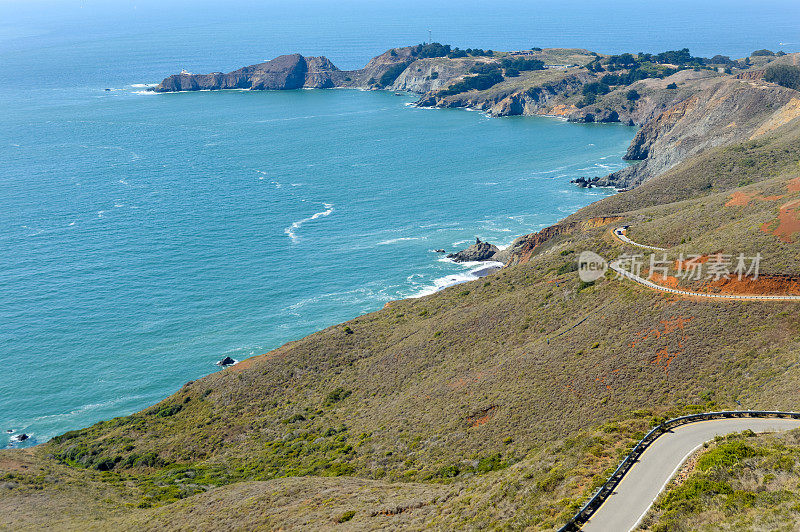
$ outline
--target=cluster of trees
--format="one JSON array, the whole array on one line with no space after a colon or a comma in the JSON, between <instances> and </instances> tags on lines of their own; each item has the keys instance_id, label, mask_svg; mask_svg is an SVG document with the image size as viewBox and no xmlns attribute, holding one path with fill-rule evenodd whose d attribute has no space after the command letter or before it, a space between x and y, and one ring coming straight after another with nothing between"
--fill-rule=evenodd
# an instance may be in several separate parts
<instances>
[{"instance_id":1,"label":"cluster of trees","mask_svg":"<svg viewBox=\"0 0 800 532\"><path fill-rule=\"evenodd\" d=\"M475 49L469 48L465 50L462 50L457 47L456 46L448 55L449 58L458 58L472 56L474 57L487 56L489 57L494 55L494 52L491 50Z\"/></svg>"},{"instance_id":2,"label":"cluster of trees","mask_svg":"<svg viewBox=\"0 0 800 532\"><path fill-rule=\"evenodd\" d=\"M485 50L477 48L470 48L463 50L457 47L452 47L448 45L436 42L432 43L419 44L412 49L411 54L417 58L426 58L443 57L456 58L472 56L493 56L494 52L491 50Z\"/></svg>"},{"instance_id":3,"label":"cluster of trees","mask_svg":"<svg viewBox=\"0 0 800 532\"><path fill-rule=\"evenodd\" d=\"M596 101L598 96L608 94L611 90L610 86L602 81L583 84L582 91L583 96L582 100L577 103L578 107L582 107L594 104Z\"/></svg>"},{"instance_id":4,"label":"cluster of trees","mask_svg":"<svg viewBox=\"0 0 800 532\"><path fill-rule=\"evenodd\" d=\"M751 57L767 56L768 57L779 57L787 55L784 51L773 52L767 49L761 49L755 51L751 53Z\"/></svg>"},{"instance_id":5,"label":"cluster of trees","mask_svg":"<svg viewBox=\"0 0 800 532\"><path fill-rule=\"evenodd\" d=\"M595 72L614 71L643 68L648 74L637 79L648 77L664 77L678 71L672 68L662 69L652 67L655 65L676 65L678 69L691 68L707 68L711 65L734 66L738 62L731 60L729 56L717 55L711 58L696 57L692 56L688 48L667 51L656 54L652 54L641 52L635 55L628 53L610 56L605 59L598 57L586 66L589 70ZM761 52L770 52L766 50Z\"/></svg>"},{"instance_id":6,"label":"cluster of trees","mask_svg":"<svg viewBox=\"0 0 800 532\"><path fill-rule=\"evenodd\" d=\"M470 70L471 73L487 76L492 76L492 79L499 79L501 82L504 77L515 77L519 76L521 71L527 71L540 70L544 69L544 62L536 59L529 59L521 57L517 58L503 58L500 62L483 63L474 65Z\"/></svg>"},{"instance_id":7,"label":"cluster of trees","mask_svg":"<svg viewBox=\"0 0 800 532\"><path fill-rule=\"evenodd\" d=\"M767 81L772 82L791 89L800 90L800 67L789 65L770 65L765 71L764 79Z\"/></svg>"},{"instance_id":8,"label":"cluster of trees","mask_svg":"<svg viewBox=\"0 0 800 532\"><path fill-rule=\"evenodd\" d=\"M668 69L657 71L642 69L637 67L629 70L628 72L616 74L605 74L600 80L600 82L609 85L628 85L637 81L653 77L666 77L677 72L675 69Z\"/></svg>"},{"instance_id":9,"label":"cluster of trees","mask_svg":"<svg viewBox=\"0 0 800 532\"><path fill-rule=\"evenodd\" d=\"M419 44L412 49L412 55L418 58L425 58L444 57L451 53L451 49L450 45L444 45L437 42L435 43Z\"/></svg>"},{"instance_id":10,"label":"cluster of trees","mask_svg":"<svg viewBox=\"0 0 800 532\"><path fill-rule=\"evenodd\" d=\"M498 67L493 70L488 70L484 72L465 77L462 81L453 84L446 89L440 91L440 95L452 95L457 94L471 90L485 90L503 81L504 79Z\"/></svg>"},{"instance_id":11,"label":"cluster of trees","mask_svg":"<svg viewBox=\"0 0 800 532\"><path fill-rule=\"evenodd\" d=\"M488 63L479 63L470 68L469 72L477 74L485 74L498 73L501 71L499 63L493 62Z\"/></svg>"},{"instance_id":12,"label":"cluster of trees","mask_svg":"<svg viewBox=\"0 0 800 532\"><path fill-rule=\"evenodd\" d=\"M584 84L582 88L583 99L578 103L578 107L582 107L594 104L599 96L607 94L612 90L609 85L601 80L600 81ZM626 94L626 99L631 102L635 102L641 98L641 95L635 89L631 89Z\"/></svg>"},{"instance_id":13,"label":"cluster of trees","mask_svg":"<svg viewBox=\"0 0 800 532\"><path fill-rule=\"evenodd\" d=\"M517 77L521 71L527 71L544 70L544 62L540 60L521 57L516 57L514 58L503 58L500 63L505 70L505 77Z\"/></svg>"}]
</instances>

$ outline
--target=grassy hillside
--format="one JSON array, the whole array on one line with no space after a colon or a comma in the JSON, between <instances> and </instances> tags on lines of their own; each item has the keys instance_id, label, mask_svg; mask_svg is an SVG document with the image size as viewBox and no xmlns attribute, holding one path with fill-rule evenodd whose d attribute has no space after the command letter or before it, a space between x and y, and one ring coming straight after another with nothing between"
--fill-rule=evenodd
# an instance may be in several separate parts
<instances>
[{"instance_id":1,"label":"grassy hillside","mask_svg":"<svg viewBox=\"0 0 800 532\"><path fill-rule=\"evenodd\" d=\"M769 274L798 274L800 265L795 233L777 230L797 213L789 204L800 195L800 127L795 120L752 141L706 151L631 191L610 197L575 214L574 221L615 213L626 221L608 225L587 224L539 245L528 261L485 278L418 299L391 302L385 309L324 330L186 385L168 399L141 412L68 433L30 450L0 452L1 511L13 527L157 529L199 528L325 528L552 529L560 525L604 479L630 445L663 417L712 408L800 408L799 382L800 318L795 303L692 300L655 292L609 275L590 285L579 280L576 271L577 254L588 249L611 259L630 249L612 237L609 229L626 222L633 240L695 253L762 251Z\"/></svg>"}]
</instances>

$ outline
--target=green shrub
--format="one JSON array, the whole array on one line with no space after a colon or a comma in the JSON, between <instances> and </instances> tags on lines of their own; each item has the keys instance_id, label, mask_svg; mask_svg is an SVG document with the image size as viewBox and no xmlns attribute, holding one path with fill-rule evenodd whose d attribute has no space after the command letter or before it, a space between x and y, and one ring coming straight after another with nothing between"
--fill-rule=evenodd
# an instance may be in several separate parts
<instances>
[{"instance_id":1,"label":"green shrub","mask_svg":"<svg viewBox=\"0 0 800 532\"><path fill-rule=\"evenodd\" d=\"M571 261L563 264L556 270L557 275L562 275L568 273L573 272L578 270L578 265L576 261Z\"/></svg>"},{"instance_id":2,"label":"green shrub","mask_svg":"<svg viewBox=\"0 0 800 532\"><path fill-rule=\"evenodd\" d=\"M769 65L766 70L764 77L765 81L776 83L782 86L796 90L800 90L800 67L789 65Z\"/></svg>"},{"instance_id":3,"label":"green shrub","mask_svg":"<svg viewBox=\"0 0 800 532\"><path fill-rule=\"evenodd\" d=\"M582 94L586 96L589 95L603 95L609 93L611 89L607 84L600 82L591 82L583 85L582 90Z\"/></svg>"},{"instance_id":4,"label":"green shrub","mask_svg":"<svg viewBox=\"0 0 800 532\"><path fill-rule=\"evenodd\" d=\"M697 466L699 470L704 471L714 467L729 467L734 465L743 459L752 457L758 455L757 451L742 441L734 441L721 444L706 453L698 459Z\"/></svg>"},{"instance_id":5,"label":"green shrub","mask_svg":"<svg viewBox=\"0 0 800 532\"><path fill-rule=\"evenodd\" d=\"M340 515L336 520L337 523L343 523L349 521L355 516L356 512L352 510L349 510Z\"/></svg>"},{"instance_id":6,"label":"green shrub","mask_svg":"<svg viewBox=\"0 0 800 532\"><path fill-rule=\"evenodd\" d=\"M113 469L116 464L116 460L109 458L105 458L98 460L93 463L93 467L99 471L109 471Z\"/></svg>"},{"instance_id":7,"label":"green shrub","mask_svg":"<svg viewBox=\"0 0 800 532\"><path fill-rule=\"evenodd\" d=\"M328 406L332 405L341 401L348 397L352 392L341 387L337 387L337 388L330 392L326 397L324 404Z\"/></svg>"},{"instance_id":8,"label":"green shrub","mask_svg":"<svg viewBox=\"0 0 800 532\"><path fill-rule=\"evenodd\" d=\"M506 70L510 69L518 71L529 71L544 70L544 62L540 60L521 57L516 57L514 58L505 58L501 60L501 64Z\"/></svg>"},{"instance_id":9,"label":"green shrub","mask_svg":"<svg viewBox=\"0 0 800 532\"><path fill-rule=\"evenodd\" d=\"M669 492L659 506L667 510L681 508L685 510L700 509L701 505L701 497L705 495L724 494L732 494L734 489L726 482L719 482L700 477L690 477L684 484Z\"/></svg>"},{"instance_id":10,"label":"green shrub","mask_svg":"<svg viewBox=\"0 0 800 532\"><path fill-rule=\"evenodd\" d=\"M299 413L297 413L284 420L283 421L284 424L288 424L306 420L305 416Z\"/></svg>"},{"instance_id":11,"label":"green shrub","mask_svg":"<svg viewBox=\"0 0 800 532\"><path fill-rule=\"evenodd\" d=\"M59 444L71 439L75 438L81 435L82 431L80 430L72 430L60 435L54 437L53 440L55 443Z\"/></svg>"},{"instance_id":12,"label":"green shrub","mask_svg":"<svg viewBox=\"0 0 800 532\"><path fill-rule=\"evenodd\" d=\"M440 94L447 95L452 95L474 90L485 90L503 81L503 77L498 70L488 74L479 74L466 77L461 81L451 85L446 89L440 91Z\"/></svg>"}]
</instances>

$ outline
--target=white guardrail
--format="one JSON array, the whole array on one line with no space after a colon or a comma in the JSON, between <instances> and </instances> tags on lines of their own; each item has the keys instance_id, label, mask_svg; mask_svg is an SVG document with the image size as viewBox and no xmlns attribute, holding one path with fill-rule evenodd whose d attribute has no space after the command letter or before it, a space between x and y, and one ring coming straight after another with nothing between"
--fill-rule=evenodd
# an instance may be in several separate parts
<instances>
[{"instance_id":1,"label":"white guardrail","mask_svg":"<svg viewBox=\"0 0 800 532\"><path fill-rule=\"evenodd\" d=\"M655 283L632 273L624 269L619 266L619 261L609 263L609 267L621 276L652 289L669 293L686 296L718 299L735 300L762 300L795 301L800 300L800 295L767 295L753 294L749 295L745 294L740 295L732 294L715 294L695 292L666 287ZM629 239L625 234L625 228L614 229L615 236L625 243L644 248L663 252L666 248L655 247L637 243Z\"/></svg>"}]
</instances>

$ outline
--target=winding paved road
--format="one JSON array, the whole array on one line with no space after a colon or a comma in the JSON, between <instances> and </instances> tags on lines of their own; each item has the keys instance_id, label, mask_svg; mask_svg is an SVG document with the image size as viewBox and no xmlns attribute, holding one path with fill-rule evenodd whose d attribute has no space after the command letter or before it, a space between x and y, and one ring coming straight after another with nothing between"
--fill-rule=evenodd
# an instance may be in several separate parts
<instances>
[{"instance_id":1,"label":"winding paved road","mask_svg":"<svg viewBox=\"0 0 800 532\"><path fill-rule=\"evenodd\" d=\"M650 246L638 243L628 238L626 234L626 227L621 227L613 230L613 234L620 240L626 243L639 247L652 250L660 251L664 251L668 248L654 247L656 246Z\"/></svg>"},{"instance_id":2,"label":"winding paved road","mask_svg":"<svg viewBox=\"0 0 800 532\"><path fill-rule=\"evenodd\" d=\"M619 261L609 263L609 267L619 275L651 289L686 296L716 299L737 300L764 300L787 301L800 301L800 295L778 295L744 294L740 295L732 294L712 294L682 290L666 287L655 283L632 273L624 269L619 266ZM623 242L646 249L662 251L666 249L637 243L629 239L625 234L625 228L618 228L613 230L613 235Z\"/></svg>"},{"instance_id":3,"label":"winding paved road","mask_svg":"<svg viewBox=\"0 0 800 532\"><path fill-rule=\"evenodd\" d=\"M586 532L626 532L634 529L647 512L656 498L687 458L706 441L712 440L715 436L744 431L749 429L755 432L784 431L800 427L800 420L772 418L763 419L755 418L735 418L704 421L683 425L660 437L644 451L639 460L628 472L616 488L614 492L581 529Z\"/></svg>"}]
</instances>

